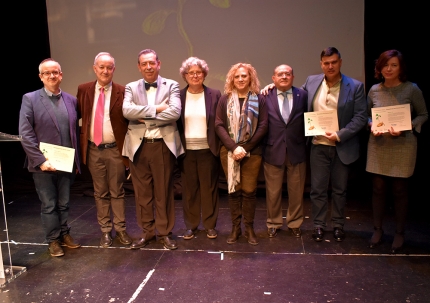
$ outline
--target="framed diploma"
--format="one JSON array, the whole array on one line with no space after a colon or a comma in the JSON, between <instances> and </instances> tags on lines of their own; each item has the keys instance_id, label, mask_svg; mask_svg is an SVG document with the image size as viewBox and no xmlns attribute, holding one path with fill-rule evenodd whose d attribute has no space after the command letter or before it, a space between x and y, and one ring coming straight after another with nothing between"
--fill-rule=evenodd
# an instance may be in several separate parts
<instances>
[{"instance_id":1,"label":"framed diploma","mask_svg":"<svg viewBox=\"0 0 430 303\"><path fill-rule=\"evenodd\" d=\"M396 131L412 130L410 104L401 104L403 105L398 105L383 107L371 108L372 120L372 125L371 130L381 132L388 132L391 127Z\"/></svg>"},{"instance_id":2,"label":"framed diploma","mask_svg":"<svg viewBox=\"0 0 430 303\"><path fill-rule=\"evenodd\" d=\"M325 111L308 112L304 113L305 131L305 136L325 135L326 131L332 132L339 130L337 114L337 110L327 110Z\"/></svg>"},{"instance_id":3,"label":"framed diploma","mask_svg":"<svg viewBox=\"0 0 430 303\"><path fill-rule=\"evenodd\" d=\"M74 161L75 149L47 143L41 142L39 147L46 159L48 159L55 168L57 170L68 172L72 173Z\"/></svg>"}]
</instances>

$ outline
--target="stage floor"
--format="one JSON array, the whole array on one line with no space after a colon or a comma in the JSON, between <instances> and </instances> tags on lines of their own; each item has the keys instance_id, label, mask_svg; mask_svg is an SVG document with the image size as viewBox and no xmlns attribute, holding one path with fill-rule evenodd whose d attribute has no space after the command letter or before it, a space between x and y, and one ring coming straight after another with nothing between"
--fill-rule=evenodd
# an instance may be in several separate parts
<instances>
[{"instance_id":1,"label":"stage floor","mask_svg":"<svg viewBox=\"0 0 430 303\"><path fill-rule=\"evenodd\" d=\"M217 229L219 235L217 239L208 239L202 229L193 240L183 240L182 235L185 230L181 200L175 200L176 222L172 237L178 241L179 249L172 251L166 250L160 242L153 243L140 250L129 250L116 239L110 248L100 248L99 243L101 233L96 220L96 212L93 198L77 184L72 193L69 220L72 236L83 245L78 249L65 249L65 256L57 258L49 255L43 234L40 218L40 204L34 191L24 186L22 191L15 190L5 194L5 203L12 265L25 267L26 271L0 288L0 302L92 302L253 302L430 302L430 222L416 210L409 214L405 246L399 255L389 255L395 227L393 210L388 207L384 229L386 234L383 243L375 249L368 249L367 243L372 233L371 204L360 192L350 192L346 209L346 241L338 243L332 238L331 227L327 228L325 240L317 244L311 237L313 225L310 216L311 203L305 194L305 218L302 228L303 234L301 238L294 238L284 225L276 237L269 240L265 223L266 211L264 192L259 190L255 223L255 229L260 243L256 246L249 245L243 236L233 245L226 244L226 239L231 229L231 224L226 193L220 189L221 200ZM136 223L134 195L127 195L126 202L127 232L134 238L140 237L140 231ZM2 222L1 236L4 264L8 264L7 248L5 229ZM283 202L286 209L288 201L286 196Z\"/></svg>"}]
</instances>

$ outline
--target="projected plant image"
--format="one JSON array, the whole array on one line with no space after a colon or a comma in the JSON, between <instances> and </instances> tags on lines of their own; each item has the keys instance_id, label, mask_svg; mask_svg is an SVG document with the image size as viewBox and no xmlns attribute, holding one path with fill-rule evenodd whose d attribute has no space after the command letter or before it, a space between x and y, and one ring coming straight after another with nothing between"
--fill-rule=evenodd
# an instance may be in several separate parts
<instances>
[{"instance_id":1,"label":"projected plant image","mask_svg":"<svg viewBox=\"0 0 430 303\"><path fill-rule=\"evenodd\" d=\"M193 57L193 46L183 25L182 18L182 13L184 5L187 0L178 0L178 8L175 10L159 10L153 13L146 17L142 25L143 32L149 35L155 35L160 33L164 28L167 17L172 14L176 14L177 18L177 25L181 36L184 40L187 46L188 50L188 55ZM212 5L219 8L226 8L230 7L230 0L208 0Z\"/></svg>"}]
</instances>

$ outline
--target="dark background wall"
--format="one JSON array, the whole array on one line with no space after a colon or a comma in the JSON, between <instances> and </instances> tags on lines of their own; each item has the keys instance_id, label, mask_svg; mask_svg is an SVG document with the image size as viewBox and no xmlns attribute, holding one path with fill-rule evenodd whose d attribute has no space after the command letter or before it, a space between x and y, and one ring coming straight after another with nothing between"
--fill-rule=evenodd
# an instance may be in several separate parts
<instances>
[{"instance_id":1,"label":"dark background wall","mask_svg":"<svg viewBox=\"0 0 430 303\"><path fill-rule=\"evenodd\" d=\"M3 31L4 36L3 50L6 66L3 70L4 91L0 109L0 132L12 134L18 134L18 118L22 95L26 93L41 88L41 83L38 74L38 64L44 59L50 56L50 50L45 0L32 0L24 4L20 2L10 2L11 7L8 11L14 21L4 26ZM421 38L426 35L428 25L423 15L425 10L423 2L409 1L402 4L389 4L385 1L377 1L365 0L365 34L363 38L365 47L365 78L366 91L376 82L373 77L374 62L381 52L394 48L400 50L407 60L409 80L418 84L422 91L426 100L427 109L430 109L430 74L427 67L427 57L423 55L425 41ZM428 199L426 189L430 184L429 171L429 154L430 122L426 122L419 137L418 159L415 173L411 180L411 197L410 210L415 211L422 211L422 207L430 210L428 203L423 203ZM10 183L15 188L18 183L28 181L31 177L26 170L22 168L25 155L19 142L0 142L0 157L3 180L6 192ZM367 137L367 133L362 133L362 157L354 166L352 185L359 189L357 193L368 194L370 189L369 177L364 171ZM86 176L77 177L78 181ZM320 50L314 50L318 55Z\"/></svg>"}]
</instances>

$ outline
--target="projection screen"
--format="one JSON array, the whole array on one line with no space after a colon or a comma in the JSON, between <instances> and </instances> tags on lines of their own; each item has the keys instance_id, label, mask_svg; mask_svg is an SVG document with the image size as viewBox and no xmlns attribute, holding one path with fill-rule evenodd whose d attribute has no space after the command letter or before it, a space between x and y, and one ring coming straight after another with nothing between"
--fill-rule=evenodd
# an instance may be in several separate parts
<instances>
[{"instance_id":1,"label":"projection screen","mask_svg":"<svg viewBox=\"0 0 430 303\"><path fill-rule=\"evenodd\" d=\"M364 82L364 0L157 0L47 0L47 8L51 57L60 62L63 72L62 89L74 95L80 83L96 80L92 67L95 55L100 51L110 52L116 59L114 81L123 85L141 78L137 68L137 55L140 50L150 48L157 52L161 61L160 75L178 81L182 89L186 84L179 74L182 61L191 56L199 57L208 63L209 73L205 81L206 86L223 90L225 76L231 66L239 62L250 63L256 68L262 87L269 83L275 66L286 63L294 68L294 86L301 86L308 75L320 73L320 52L327 46L336 46L342 54L343 62L341 72Z\"/></svg>"}]
</instances>

